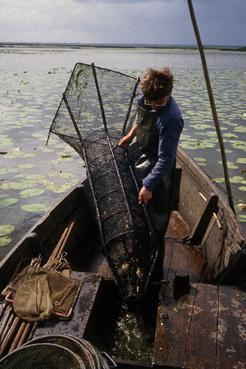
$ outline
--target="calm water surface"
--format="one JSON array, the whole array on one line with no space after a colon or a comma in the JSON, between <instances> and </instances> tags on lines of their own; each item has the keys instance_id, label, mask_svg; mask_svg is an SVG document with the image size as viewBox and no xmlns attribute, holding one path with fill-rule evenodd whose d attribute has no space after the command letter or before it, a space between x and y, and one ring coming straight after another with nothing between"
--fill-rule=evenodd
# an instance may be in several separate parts
<instances>
[{"instance_id":1,"label":"calm water surface","mask_svg":"<svg viewBox=\"0 0 246 369\"><path fill-rule=\"evenodd\" d=\"M185 127L181 139L181 145L203 168L210 176L223 186L223 174L221 161L201 67L200 58L196 51L184 50L88 48L76 49L52 48L35 48L0 48L0 55L0 222L0 255L5 255L13 245L40 216L46 211L73 185L86 176L84 164L75 152L57 138L52 137L47 148L45 144L48 130L74 65L78 62L94 63L98 66L117 70L134 75L140 75L149 66L157 67L168 65L172 67L175 77L175 86L173 94L181 107L185 121ZM246 178L245 138L246 128L245 124L246 118L246 53L225 51L206 51L208 65L218 112L225 143L235 204L240 221L245 225L246 216L240 205L245 202Z\"/></svg>"}]
</instances>

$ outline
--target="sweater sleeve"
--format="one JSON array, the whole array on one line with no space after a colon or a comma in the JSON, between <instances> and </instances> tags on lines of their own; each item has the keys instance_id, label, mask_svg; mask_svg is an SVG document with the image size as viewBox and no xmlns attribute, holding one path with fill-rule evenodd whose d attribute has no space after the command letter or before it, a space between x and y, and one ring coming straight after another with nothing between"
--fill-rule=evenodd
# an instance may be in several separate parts
<instances>
[{"instance_id":1,"label":"sweater sleeve","mask_svg":"<svg viewBox=\"0 0 246 369\"><path fill-rule=\"evenodd\" d=\"M152 191L164 175L165 176L168 175L172 167L176 157L176 152L179 140L183 127L184 123L182 118L178 117L173 117L168 120L166 126L160 126L159 135L158 159L155 165L151 171L143 180L143 186Z\"/></svg>"}]
</instances>

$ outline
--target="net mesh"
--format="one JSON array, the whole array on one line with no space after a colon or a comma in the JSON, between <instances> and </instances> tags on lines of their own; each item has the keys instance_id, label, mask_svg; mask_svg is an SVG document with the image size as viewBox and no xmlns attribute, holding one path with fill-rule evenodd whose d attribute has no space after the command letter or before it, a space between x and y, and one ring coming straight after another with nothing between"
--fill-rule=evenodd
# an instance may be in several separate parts
<instances>
[{"instance_id":1,"label":"net mesh","mask_svg":"<svg viewBox=\"0 0 246 369\"><path fill-rule=\"evenodd\" d=\"M138 91L138 81L134 78L121 73L85 64L76 64L52 124L50 131L56 134L73 147L80 155L84 159L96 209L103 251L114 274L121 294L125 300L133 297L141 298L145 293L157 254L157 245L155 236L146 207L138 205L138 193L139 189L126 151L117 145L121 137L130 127L135 115L134 105Z\"/></svg>"},{"instance_id":2,"label":"net mesh","mask_svg":"<svg viewBox=\"0 0 246 369\"><path fill-rule=\"evenodd\" d=\"M14 351L6 356L0 360L0 369L43 369L84 369L87 367L85 365L78 355L76 355L69 349L56 344L43 343L39 343L21 347L21 348Z\"/></svg>"}]
</instances>

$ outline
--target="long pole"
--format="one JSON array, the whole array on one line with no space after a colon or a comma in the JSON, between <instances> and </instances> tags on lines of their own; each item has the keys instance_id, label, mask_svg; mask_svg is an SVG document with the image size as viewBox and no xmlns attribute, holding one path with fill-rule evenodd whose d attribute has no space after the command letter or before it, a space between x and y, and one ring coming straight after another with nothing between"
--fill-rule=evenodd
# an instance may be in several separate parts
<instances>
[{"instance_id":1,"label":"long pole","mask_svg":"<svg viewBox=\"0 0 246 369\"><path fill-rule=\"evenodd\" d=\"M187 0L188 2L189 9L192 22L196 38L201 59L205 80L211 108L212 113L216 130L219 143L222 160L223 167L225 180L226 189L229 205L235 214L235 210L233 202L233 198L231 189L229 176L227 163L224 145L223 138L220 127L217 113L214 99L211 85L208 70L204 51L199 31L192 2L192 0Z\"/></svg>"}]
</instances>

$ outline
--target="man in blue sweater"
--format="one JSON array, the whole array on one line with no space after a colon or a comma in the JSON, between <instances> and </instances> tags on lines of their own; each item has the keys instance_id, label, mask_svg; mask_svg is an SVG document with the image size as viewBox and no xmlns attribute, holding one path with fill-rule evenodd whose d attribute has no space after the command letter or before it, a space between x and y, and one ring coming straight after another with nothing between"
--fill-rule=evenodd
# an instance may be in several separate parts
<instances>
[{"instance_id":1,"label":"man in blue sweater","mask_svg":"<svg viewBox=\"0 0 246 369\"><path fill-rule=\"evenodd\" d=\"M136 123L129 132L129 133L120 140L119 145L126 148L132 142L135 137L137 142L140 146L143 154L135 165L136 172L137 176L141 178L142 186L139 192L138 201L147 205L149 209L159 240L163 244L164 237L171 211L172 203L172 194L174 185L176 154L179 139L184 125L180 110L172 95L171 97L173 86L173 76L169 68L157 69L148 68L141 81L142 96L138 99L138 109Z\"/></svg>"}]
</instances>

